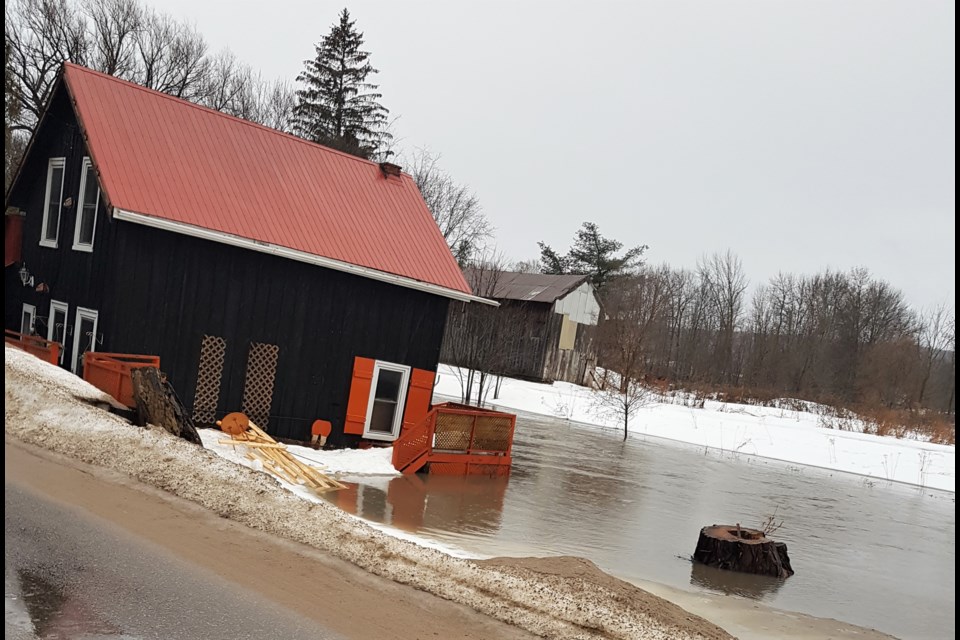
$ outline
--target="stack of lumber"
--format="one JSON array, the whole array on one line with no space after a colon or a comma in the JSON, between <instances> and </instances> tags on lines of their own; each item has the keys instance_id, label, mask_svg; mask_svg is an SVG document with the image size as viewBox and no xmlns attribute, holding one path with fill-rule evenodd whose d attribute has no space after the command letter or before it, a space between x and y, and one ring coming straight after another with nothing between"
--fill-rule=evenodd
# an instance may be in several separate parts
<instances>
[{"instance_id":1,"label":"stack of lumber","mask_svg":"<svg viewBox=\"0 0 960 640\"><path fill-rule=\"evenodd\" d=\"M249 450L244 456L250 460L259 460L268 472L285 481L295 485L304 485L318 492L343 489L345 485L325 475L315 467L305 464L292 455L283 444L277 442L244 415L239 413L232 413L216 423L222 430L231 435L231 439L219 440L218 443L245 447Z\"/></svg>"}]
</instances>

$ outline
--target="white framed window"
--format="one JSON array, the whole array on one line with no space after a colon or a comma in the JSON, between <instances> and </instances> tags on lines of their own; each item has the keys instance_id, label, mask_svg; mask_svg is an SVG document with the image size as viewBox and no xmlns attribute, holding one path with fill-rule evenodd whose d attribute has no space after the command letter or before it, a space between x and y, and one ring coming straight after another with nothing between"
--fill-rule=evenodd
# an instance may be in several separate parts
<instances>
[{"instance_id":1,"label":"white framed window","mask_svg":"<svg viewBox=\"0 0 960 640\"><path fill-rule=\"evenodd\" d=\"M363 434L364 438L391 441L398 437L402 421L410 374L410 367L386 362L376 361L375 363Z\"/></svg>"},{"instance_id":2,"label":"white framed window","mask_svg":"<svg viewBox=\"0 0 960 640\"><path fill-rule=\"evenodd\" d=\"M51 300L48 321L48 330L47 339L52 342L56 342L60 344L60 355L59 364L63 364L66 350L65 345L67 333L67 328L69 307L67 303L54 300Z\"/></svg>"},{"instance_id":3,"label":"white framed window","mask_svg":"<svg viewBox=\"0 0 960 640\"><path fill-rule=\"evenodd\" d=\"M48 171L46 185L45 198L40 245L45 247L56 248L58 244L65 169L65 157L50 158L48 165Z\"/></svg>"},{"instance_id":4,"label":"white framed window","mask_svg":"<svg viewBox=\"0 0 960 640\"><path fill-rule=\"evenodd\" d=\"M22 307L22 314L20 332L25 335L31 335L35 329L36 307L33 305L24 303Z\"/></svg>"},{"instance_id":5,"label":"white framed window","mask_svg":"<svg viewBox=\"0 0 960 640\"><path fill-rule=\"evenodd\" d=\"M73 344L71 364L71 371L77 375L81 375L83 355L88 351L95 351L97 342L98 311L78 306L76 314L73 335Z\"/></svg>"},{"instance_id":6,"label":"white framed window","mask_svg":"<svg viewBox=\"0 0 960 640\"><path fill-rule=\"evenodd\" d=\"M93 248L96 225L96 218L99 202L100 192L95 172L89 157L83 157L80 184L73 246L73 250L92 252Z\"/></svg>"}]
</instances>

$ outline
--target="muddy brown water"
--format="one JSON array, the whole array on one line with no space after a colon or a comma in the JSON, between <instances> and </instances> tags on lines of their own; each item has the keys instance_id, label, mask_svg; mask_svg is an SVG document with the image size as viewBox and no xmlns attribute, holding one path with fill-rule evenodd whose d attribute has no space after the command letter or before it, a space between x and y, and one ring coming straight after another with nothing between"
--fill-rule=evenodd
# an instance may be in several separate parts
<instances>
[{"instance_id":1,"label":"muddy brown water","mask_svg":"<svg viewBox=\"0 0 960 640\"><path fill-rule=\"evenodd\" d=\"M738 595L775 607L874 628L903 638L934 639L955 637L955 494L943 492L635 435L626 442L616 433L538 416L518 416L512 475L505 479L408 476L393 478L353 478L349 488L329 497L348 512L480 555L580 555L609 572L628 581L648 580L683 589ZM781 580L712 569L689 562L702 526L723 522L755 528L774 511L784 525L772 537L787 544L796 576Z\"/></svg>"}]
</instances>

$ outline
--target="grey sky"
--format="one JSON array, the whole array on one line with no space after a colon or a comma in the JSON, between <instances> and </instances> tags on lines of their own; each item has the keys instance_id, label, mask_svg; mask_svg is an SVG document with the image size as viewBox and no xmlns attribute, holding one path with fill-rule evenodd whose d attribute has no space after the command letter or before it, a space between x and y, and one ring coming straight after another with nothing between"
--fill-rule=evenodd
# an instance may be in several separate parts
<instances>
[{"instance_id":1,"label":"grey sky","mask_svg":"<svg viewBox=\"0 0 960 640\"><path fill-rule=\"evenodd\" d=\"M347 5L365 35L385 104L391 110L403 148L425 146L442 155L442 166L476 191L496 229L497 246L513 259L536 258L538 239L565 250L582 221L596 221L604 233L630 244L649 244L648 261L692 268L701 254L730 249L740 256L753 283L783 271L802 273L864 266L903 290L912 304L955 303L955 8L953 2L917 0L703 2L596 3L386 2L353 1ZM157 8L194 23L214 48L228 47L268 77L295 77L345 3L244 0L233 2L145 0Z\"/></svg>"}]
</instances>

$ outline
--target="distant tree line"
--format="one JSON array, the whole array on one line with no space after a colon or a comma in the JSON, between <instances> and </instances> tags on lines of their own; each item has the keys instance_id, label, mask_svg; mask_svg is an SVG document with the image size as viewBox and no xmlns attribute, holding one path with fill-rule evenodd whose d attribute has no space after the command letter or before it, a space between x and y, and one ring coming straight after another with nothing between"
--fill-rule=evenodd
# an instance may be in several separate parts
<instances>
[{"instance_id":1,"label":"distant tree line","mask_svg":"<svg viewBox=\"0 0 960 640\"><path fill-rule=\"evenodd\" d=\"M845 407L931 411L951 416L955 414L955 318L953 309L942 306L920 311L910 308L899 290L860 267L847 272L825 271L812 275L779 274L749 293L749 282L739 258L730 251L703 257L693 270L647 266L641 260L645 245L620 253L624 244L602 236L594 223L584 223L568 252L563 255L541 242L540 270L545 273L581 273L590 275L598 290L603 308L599 337L601 364L621 374L625 389L629 380L668 383L687 388L723 389L754 398L792 397Z\"/></svg>"},{"instance_id":2,"label":"distant tree line","mask_svg":"<svg viewBox=\"0 0 960 640\"><path fill-rule=\"evenodd\" d=\"M780 274L747 295L748 284L739 258L728 252L703 259L694 271L663 266L641 268L610 283L603 296L607 317L601 331L601 349L605 363L629 376L662 379L684 386L699 385L745 389L758 398L767 395L794 397L840 406L900 409L925 409L952 415L955 411L955 321L953 311L941 306L921 313L910 308L900 291L861 268L845 272L826 271L808 276Z\"/></svg>"}]
</instances>

